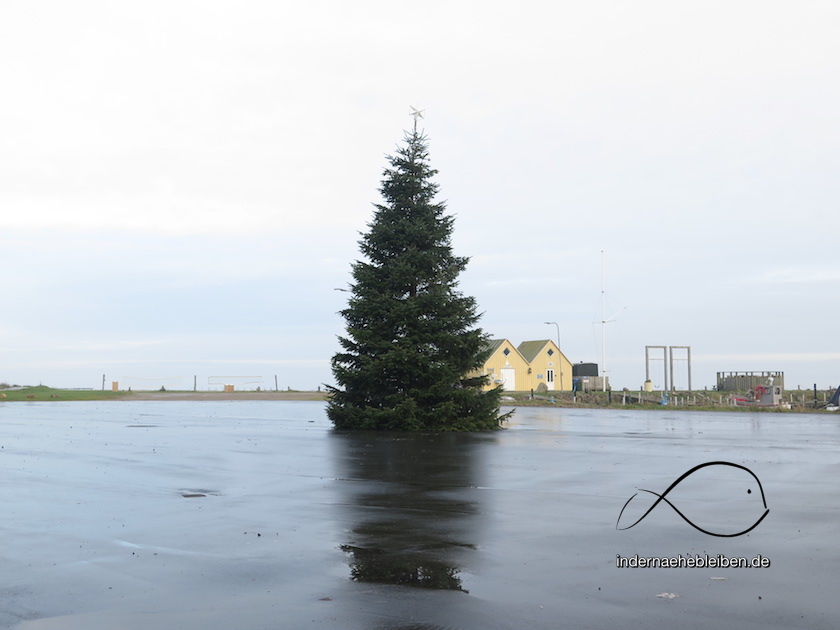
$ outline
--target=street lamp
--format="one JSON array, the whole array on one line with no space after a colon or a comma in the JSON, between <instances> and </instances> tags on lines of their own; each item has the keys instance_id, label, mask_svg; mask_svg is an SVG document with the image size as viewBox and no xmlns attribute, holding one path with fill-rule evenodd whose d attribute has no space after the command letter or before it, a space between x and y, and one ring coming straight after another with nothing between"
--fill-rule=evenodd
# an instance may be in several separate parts
<instances>
[{"instance_id":1,"label":"street lamp","mask_svg":"<svg viewBox=\"0 0 840 630\"><path fill-rule=\"evenodd\" d=\"M559 324L556 322L543 322L547 325L555 325L557 330L557 347L560 352L560 356L558 359L559 363L560 385L560 390L563 391L563 369L562 352L560 344L560 333Z\"/></svg>"}]
</instances>

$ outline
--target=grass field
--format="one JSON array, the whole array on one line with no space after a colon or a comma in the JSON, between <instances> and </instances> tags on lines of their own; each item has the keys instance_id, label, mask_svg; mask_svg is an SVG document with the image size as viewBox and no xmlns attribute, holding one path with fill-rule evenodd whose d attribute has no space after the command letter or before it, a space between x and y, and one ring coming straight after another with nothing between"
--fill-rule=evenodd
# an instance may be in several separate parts
<instances>
[{"instance_id":1,"label":"grass field","mask_svg":"<svg viewBox=\"0 0 840 630\"><path fill-rule=\"evenodd\" d=\"M70 401L113 400L139 400L169 401L186 400L322 400L327 396L324 392L274 391L239 391L235 392L207 391L179 391L175 390L159 391L124 391L59 389L46 386L39 386L20 389L0 389L0 402L31 401Z\"/></svg>"},{"instance_id":2,"label":"grass field","mask_svg":"<svg viewBox=\"0 0 840 630\"><path fill-rule=\"evenodd\" d=\"M57 389L46 386L37 386L22 389L0 390L0 400L13 401L34 401L69 400L104 400L120 398L128 394L124 392L116 392L97 390L79 390Z\"/></svg>"},{"instance_id":3,"label":"grass field","mask_svg":"<svg viewBox=\"0 0 840 630\"><path fill-rule=\"evenodd\" d=\"M821 392L816 406L812 391L785 391L783 400L789 403L789 407L763 408L733 406L729 400L729 393L686 393L676 394L671 397L667 406L661 406L658 401L661 393L639 395L635 392L628 392L626 399L622 392L590 392L573 396L571 392L558 392L533 396L522 392L512 392L502 404L518 407L540 406L545 407L651 409L681 409L701 411L789 412L823 413L824 399L834 392ZM219 391L125 391L58 389L45 386L38 386L21 389L0 389L0 402L33 401L149 400L156 401L202 400L326 400L327 392L287 391L240 391L227 393Z\"/></svg>"}]
</instances>

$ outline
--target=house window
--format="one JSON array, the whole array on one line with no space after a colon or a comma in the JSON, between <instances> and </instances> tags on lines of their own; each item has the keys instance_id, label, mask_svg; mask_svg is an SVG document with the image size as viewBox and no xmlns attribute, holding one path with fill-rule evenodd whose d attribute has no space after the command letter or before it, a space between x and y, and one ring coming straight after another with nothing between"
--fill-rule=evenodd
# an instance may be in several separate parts
<instances>
[{"instance_id":1,"label":"house window","mask_svg":"<svg viewBox=\"0 0 840 630\"><path fill-rule=\"evenodd\" d=\"M510 349L506 348L503 350L503 354L506 356L508 356L510 353Z\"/></svg>"},{"instance_id":2,"label":"house window","mask_svg":"<svg viewBox=\"0 0 840 630\"><path fill-rule=\"evenodd\" d=\"M549 349L547 352L547 353L549 356L553 356L554 352L553 349Z\"/></svg>"}]
</instances>

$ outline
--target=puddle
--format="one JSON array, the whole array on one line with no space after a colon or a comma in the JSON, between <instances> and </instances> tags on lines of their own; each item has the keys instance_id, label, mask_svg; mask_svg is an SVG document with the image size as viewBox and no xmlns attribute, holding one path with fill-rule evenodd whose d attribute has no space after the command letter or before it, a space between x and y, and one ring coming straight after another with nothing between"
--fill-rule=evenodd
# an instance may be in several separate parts
<instances>
[{"instance_id":1,"label":"puddle","mask_svg":"<svg viewBox=\"0 0 840 630\"><path fill-rule=\"evenodd\" d=\"M186 498L203 498L209 496L220 496L220 492L216 490L196 489L182 489L178 491L181 497Z\"/></svg>"}]
</instances>

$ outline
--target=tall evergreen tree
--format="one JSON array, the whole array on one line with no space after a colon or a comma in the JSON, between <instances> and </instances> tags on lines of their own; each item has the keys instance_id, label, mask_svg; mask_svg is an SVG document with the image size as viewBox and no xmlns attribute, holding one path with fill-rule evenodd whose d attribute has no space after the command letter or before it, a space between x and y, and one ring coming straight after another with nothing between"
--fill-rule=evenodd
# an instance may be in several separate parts
<instances>
[{"instance_id":1,"label":"tall evergreen tree","mask_svg":"<svg viewBox=\"0 0 840 630\"><path fill-rule=\"evenodd\" d=\"M385 168L380 192L384 203L376 204L374 216L358 245L365 259L352 265L353 282L347 308L340 312L346 321L347 337L338 337L343 350L334 355L331 367L338 386L332 389L327 413L336 428L426 431L431 430L463 431L496 429L505 417L499 411L501 388L483 391L488 377L479 373L488 354L487 337L479 327L475 299L459 292L457 278L467 265L468 258L455 256L450 245L454 218L445 214L445 204L433 201L439 186L430 180L438 172L429 166L426 136L417 132L416 117L413 133L405 133L405 144L387 158L391 168Z\"/></svg>"}]
</instances>

